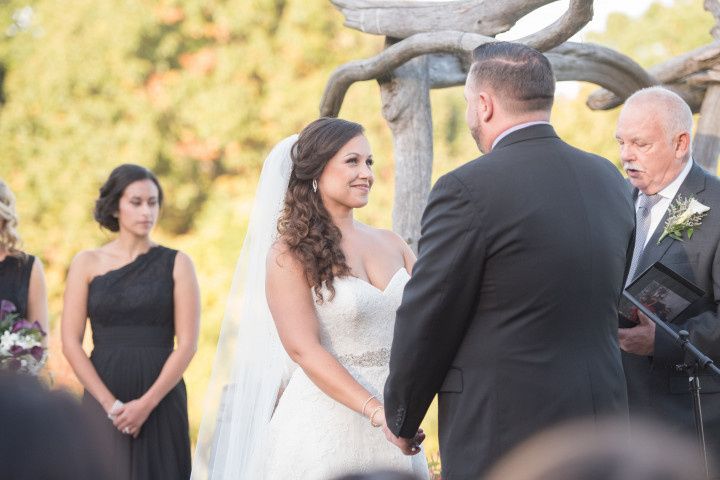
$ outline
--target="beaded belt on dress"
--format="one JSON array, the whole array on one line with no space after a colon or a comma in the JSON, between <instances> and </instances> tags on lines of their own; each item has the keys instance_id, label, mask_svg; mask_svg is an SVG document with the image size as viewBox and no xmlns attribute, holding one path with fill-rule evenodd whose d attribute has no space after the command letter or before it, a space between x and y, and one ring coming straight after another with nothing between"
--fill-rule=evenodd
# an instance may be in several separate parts
<instances>
[{"instance_id":1,"label":"beaded belt on dress","mask_svg":"<svg viewBox=\"0 0 720 480\"><path fill-rule=\"evenodd\" d=\"M341 355L337 357L341 363L354 366L365 367L380 367L389 365L390 355L390 348L383 348L378 350L366 352L361 354L351 354Z\"/></svg>"}]
</instances>

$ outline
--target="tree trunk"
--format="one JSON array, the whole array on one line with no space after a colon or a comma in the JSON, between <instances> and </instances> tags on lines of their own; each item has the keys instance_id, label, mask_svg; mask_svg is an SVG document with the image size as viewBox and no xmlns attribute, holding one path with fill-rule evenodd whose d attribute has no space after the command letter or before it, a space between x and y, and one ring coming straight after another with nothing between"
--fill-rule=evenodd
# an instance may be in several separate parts
<instances>
[{"instance_id":1,"label":"tree trunk","mask_svg":"<svg viewBox=\"0 0 720 480\"><path fill-rule=\"evenodd\" d=\"M720 84L713 84L707 90L702 105L696 134L693 146L693 159L713 174L717 174L718 158L720 154Z\"/></svg>"},{"instance_id":2,"label":"tree trunk","mask_svg":"<svg viewBox=\"0 0 720 480\"><path fill-rule=\"evenodd\" d=\"M392 132L395 164L395 199L393 209L393 230L401 236L417 254L417 244L420 234L420 220L426 204L430 189L433 157L433 140L432 121L429 90L430 90L428 57L424 55L410 61L393 71L390 77L379 80L381 93L383 115Z\"/></svg>"},{"instance_id":3,"label":"tree trunk","mask_svg":"<svg viewBox=\"0 0 720 480\"><path fill-rule=\"evenodd\" d=\"M720 83L711 83L706 90L702 104L695 138L693 144L693 158L711 173L717 175L718 158L720 154ZM716 41L720 41L720 0L704 0L704 9L713 15L716 21L714 28L710 31ZM720 64L716 63L714 68L716 74Z\"/></svg>"}]
</instances>

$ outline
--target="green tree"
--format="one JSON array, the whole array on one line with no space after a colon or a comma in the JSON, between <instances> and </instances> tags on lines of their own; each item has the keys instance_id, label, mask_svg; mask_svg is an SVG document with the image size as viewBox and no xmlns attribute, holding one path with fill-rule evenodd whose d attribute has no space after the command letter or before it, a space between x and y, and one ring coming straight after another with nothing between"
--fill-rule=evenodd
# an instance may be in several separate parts
<instances>
[{"instance_id":1,"label":"green tree","mask_svg":"<svg viewBox=\"0 0 720 480\"><path fill-rule=\"evenodd\" d=\"M75 252L97 246L111 238L92 221L92 207L98 188L114 166L126 162L142 164L157 172L168 196L156 239L190 254L195 261L202 289L203 316L199 352L187 373L191 426L195 434L202 414L202 402L236 257L242 243L262 160L272 145L316 117L323 88L332 70L347 61L371 56L382 48L383 39L344 28L342 16L325 0L164 0L156 3L139 0L76 0L68 3L52 0L0 1L0 135L0 175L17 194L26 249L40 256L46 264L55 342L52 346L53 368L61 370L57 328L66 269ZM612 15L605 33L590 36L593 41L619 49L647 66L711 41L708 32L713 19L702 10L702 0L680 0L670 7L655 5L640 19ZM352 86L340 116L365 124L376 161L376 182L370 206L358 212L359 220L389 228L393 196L393 164L390 134L382 119L379 89L373 81ZM459 87L431 92L435 126L435 177L479 155L464 123L465 104ZM552 119L561 135L571 143L617 160L613 134L617 112L590 112L583 104L589 85L577 99L557 99Z\"/></svg>"}]
</instances>

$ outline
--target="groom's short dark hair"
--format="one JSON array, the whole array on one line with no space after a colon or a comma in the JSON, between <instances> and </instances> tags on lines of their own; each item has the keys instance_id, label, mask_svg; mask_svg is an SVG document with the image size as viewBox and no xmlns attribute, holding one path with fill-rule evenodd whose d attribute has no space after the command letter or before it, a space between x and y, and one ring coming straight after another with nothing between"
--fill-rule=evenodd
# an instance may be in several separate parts
<instances>
[{"instance_id":1,"label":"groom's short dark hair","mask_svg":"<svg viewBox=\"0 0 720 480\"><path fill-rule=\"evenodd\" d=\"M549 111L553 105L555 86L555 81L549 60L542 53L531 47L519 43L503 42L491 42L479 46L473 51L471 67L468 76L468 81L473 81L477 87L489 88L502 97L502 102L512 113L523 113L535 111Z\"/></svg>"}]
</instances>

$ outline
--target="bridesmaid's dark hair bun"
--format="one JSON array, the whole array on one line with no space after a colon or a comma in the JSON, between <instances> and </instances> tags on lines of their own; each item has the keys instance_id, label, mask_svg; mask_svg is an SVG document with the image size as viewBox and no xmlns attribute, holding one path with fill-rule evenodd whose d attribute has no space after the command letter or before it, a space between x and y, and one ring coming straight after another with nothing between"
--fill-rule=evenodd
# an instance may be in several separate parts
<instances>
[{"instance_id":1,"label":"bridesmaid's dark hair bun","mask_svg":"<svg viewBox=\"0 0 720 480\"><path fill-rule=\"evenodd\" d=\"M94 217L101 227L105 228L113 232L119 231L119 223L116 215L119 208L119 201L128 185L137 181L146 180L151 180L156 186L158 190L158 203L162 207L163 199L163 192L159 182L154 174L146 168L135 164L124 164L115 168L110 175L99 191L99 197L95 200Z\"/></svg>"}]
</instances>

